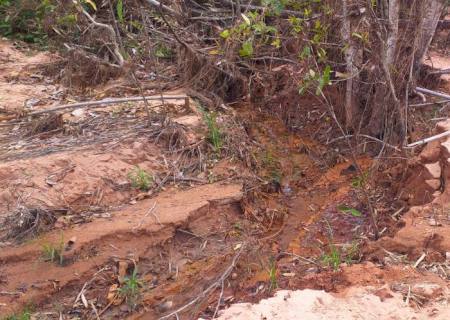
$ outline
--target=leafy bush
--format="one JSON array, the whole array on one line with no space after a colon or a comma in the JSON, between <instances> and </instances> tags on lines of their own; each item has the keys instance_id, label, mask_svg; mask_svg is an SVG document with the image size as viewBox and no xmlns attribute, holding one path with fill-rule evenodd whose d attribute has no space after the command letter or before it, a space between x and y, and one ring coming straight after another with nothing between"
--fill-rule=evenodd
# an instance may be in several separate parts
<instances>
[{"instance_id":1,"label":"leafy bush","mask_svg":"<svg viewBox=\"0 0 450 320\"><path fill-rule=\"evenodd\" d=\"M3 36L15 38L30 43L34 43L42 45L45 45L47 40L47 35L44 29L43 22L47 15L54 11L56 7L53 0L0 0L0 34Z\"/></svg>"}]
</instances>

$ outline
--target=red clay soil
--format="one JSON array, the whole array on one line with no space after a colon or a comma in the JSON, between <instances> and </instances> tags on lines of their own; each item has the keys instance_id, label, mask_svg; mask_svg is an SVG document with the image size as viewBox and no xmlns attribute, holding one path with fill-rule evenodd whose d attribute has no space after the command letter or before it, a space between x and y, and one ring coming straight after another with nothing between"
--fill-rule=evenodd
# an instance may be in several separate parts
<instances>
[{"instance_id":1,"label":"red clay soil","mask_svg":"<svg viewBox=\"0 0 450 320\"><path fill-rule=\"evenodd\" d=\"M111 257L125 257L138 259L150 248L174 236L175 229L210 212L210 206L239 202L242 196L241 185L233 184L229 185L213 184L190 189L182 192L167 191L152 199L141 201L135 205L110 213L112 217L105 219L97 219L93 222L73 227L63 230L56 230L19 247L4 248L0 254L0 267L3 281L0 286L2 291L16 293L9 296L0 296L0 302L2 306L2 315L21 310L28 302L39 306L57 292L64 291L66 286L73 287L75 283L82 283L92 277L98 267L106 264ZM62 235L64 239L64 256L63 267L51 262L42 261L42 245L47 244L53 244L57 247Z\"/></svg>"},{"instance_id":2,"label":"red clay soil","mask_svg":"<svg viewBox=\"0 0 450 320\"><path fill-rule=\"evenodd\" d=\"M176 181L169 187L141 193L131 188L127 175L136 165L162 178L170 166L179 160L162 141L158 142L143 133L128 139L76 148L23 157L29 150L18 141L0 146L0 157L10 161L0 163L0 220L23 206L66 210L46 232L22 243L6 240L0 244L0 318L32 304L41 319L158 319L187 304L197 297L203 297L177 315L184 319L212 318L218 305L223 309L237 302L258 302L282 289L311 289L332 292L305 291L314 311L309 318L318 320L322 307L343 318L365 319L360 306L365 306L369 315L377 315L386 300L386 311L404 306L400 315L422 317L435 307L439 316L445 315L448 307L450 249L448 207L450 192L446 185L450 154L450 140L445 139L428 145L417 159L401 195L407 213L399 212L392 193L380 182L370 190L376 199L380 228L386 236L374 242L367 207L363 205L361 190L354 184L360 178L351 162L329 146L311 139L309 133L317 132L316 123L323 123L317 141L326 141L327 122L322 120L320 108L308 117L307 138L289 132L282 121L266 113L257 113L243 105L237 116L245 123L248 136L239 136L239 143L251 141L256 147L250 151L251 168L259 174L258 184L245 181L250 175L250 168L242 169L242 164L231 157L217 161L214 154L203 171L187 180L205 185L194 186ZM4 114L21 108L24 101L37 95L46 104L35 108L48 108L54 88L38 76L36 82L26 82L29 64L50 59L50 55L26 56L6 42L0 42L5 62L0 69L0 94L7 97ZM205 128L193 110L181 111L175 106L170 118L177 118L189 142L200 142ZM33 137L33 151L52 147L54 142L88 138L89 134L62 132ZM140 285L137 306L132 305L130 298L120 294L133 271L137 269ZM204 290L216 282L244 245L245 249L224 284L221 301L221 285L205 295ZM43 245L63 248L62 264L43 260ZM131 118L138 123L145 120L142 105L136 105L132 113L124 112L120 120ZM323 259L335 247L341 253L336 270ZM115 114L115 105L102 114L86 114L82 124ZM373 164L371 158L361 157L357 161L364 172ZM84 211L99 207L99 212L82 219ZM356 210L356 216L342 210L343 206ZM63 118L65 122L73 120L74 115L66 113ZM440 124L438 130L450 130L450 124ZM419 315L413 307L426 307ZM10 94L19 97L14 105ZM355 257L348 253L356 247ZM251 190L258 190L250 200Z\"/></svg>"}]
</instances>

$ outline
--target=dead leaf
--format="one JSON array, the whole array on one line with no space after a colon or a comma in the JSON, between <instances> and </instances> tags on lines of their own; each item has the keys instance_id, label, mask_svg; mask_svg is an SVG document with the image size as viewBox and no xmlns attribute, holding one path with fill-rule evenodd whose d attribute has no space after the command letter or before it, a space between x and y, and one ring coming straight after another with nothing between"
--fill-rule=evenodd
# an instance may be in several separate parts
<instances>
[{"instance_id":1,"label":"dead leaf","mask_svg":"<svg viewBox=\"0 0 450 320\"><path fill-rule=\"evenodd\" d=\"M117 284L113 284L109 289L107 297L108 303L110 303L116 306L121 305L124 299L119 294L118 290L118 286Z\"/></svg>"},{"instance_id":2,"label":"dead leaf","mask_svg":"<svg viewBox=\"0 0 450 320\"><path fill-rule=\"evenodd\" d=\"M81 300L85 308L88 308L89 307L86 297L85 298L83 291L81 294Z\"/></svg>"}]
</instances>

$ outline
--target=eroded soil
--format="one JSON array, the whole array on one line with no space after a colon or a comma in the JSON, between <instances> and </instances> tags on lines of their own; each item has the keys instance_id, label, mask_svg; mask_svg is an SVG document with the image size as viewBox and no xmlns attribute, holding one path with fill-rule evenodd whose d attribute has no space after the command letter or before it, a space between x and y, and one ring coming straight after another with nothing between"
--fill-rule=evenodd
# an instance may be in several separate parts
<instances>
[{"instance_id":1,"label":"eroded soil","mask_svg":"<svg viewBox=\"0 0 450 320\"><path fill-rule=\"evenodd\" d=\"M327 138L316 125L323 122L324 109L310 115L303 132L317 132L316 140L288 130L283 122L273 114L254 111L245 104L236 107L237 112L218 116L218 124L236 130L220 158L205 140L208 128L193 99L188 106L181 100L151 107L156 111L148 120L143 102L67 112L50 122L60 124L50 128L41 125L40 120L1 123L0 165L0 316L7 316L30 307L38 319L108 319L211 318L217 315L222 319L259 319L261 314L276 312L276 319L296 319L299 304L312 319L335 317L363 319L426 317L433 315L438 319L448 319L450 252L447 177L449 152L447 138L428 145L412 163L410 173L403 182L395 172L377 172L377 183L370 187L370 196L378 211L377 225L383 237L376 242L361 188L364 179L349 158L342 155L339 149L326 144ZM0 120L23 114L22 109L39 110L78 99L65 88L55 84L32 67L55 58L45 53L26 54L3 41L0 46L4 62L0 70ZM152 174L153 181L150 190L136 190L128 176L138 167ZM358 157L357 164L366 173L374 163L370 157ZM126 294L134 270L137 281L137 294ZM113 92L106 86L93 93L91 99ZM220 311L238 302L261 303L254 305L236 305L225 311ZM436 131L450 130L448 123L440 123ZM60 251L50 260L48 248ZM429 118L432 112L425 110L421 116ZM284 314L295 308L296 313Z\"/></svg>"}]
</instances>

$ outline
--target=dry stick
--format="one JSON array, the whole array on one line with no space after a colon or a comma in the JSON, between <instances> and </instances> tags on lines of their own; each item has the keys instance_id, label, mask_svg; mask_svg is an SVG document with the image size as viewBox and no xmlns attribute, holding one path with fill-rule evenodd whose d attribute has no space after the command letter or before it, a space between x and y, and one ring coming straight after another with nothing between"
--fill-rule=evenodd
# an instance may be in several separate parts
<instances>
[{"instance_id":1,"label":"dry stick","mask_svg":"<svg viewBox=\"0 0 450 320\"><path fill-rule=\"evenodd\" d=\"M93 101L80 102L78 103L62 105L47 109L43 110L36 111L25 114L25 116L32 116L50 113L63 110L79 108L87 108L93 106L99 106L103 107L106 105L128 102L137 101L146 101L144 100L150 101L161 100L161 96L131 96L133 97L117 98L110 98L101 100ZM167 100L178 100L185 99L188 97L185 95L178 96L165 96L164 99Z\"/></svg>"},{"instance_id":2,"label":"dry stick","mask_svg":"<svg viewBox=\"0 0 450 320\"><path fill-rule=\"evenodd\" d=\"M450 99L446 100L444 100L433 102L424 103L416 104L412 104L407 107L418 107L429 106L438 104L442 104L449 103L450 101Z\"/></svg>"},{"instance_id":3,"label":"dry stick","mask_svg":"<svg viewBox=\"0 0 450 320\"><path fill-rule=\"evenodd\" d=\"M224 291L224 280L222 280L221 283L221 290L216 307L215 311L211 319L215 319L220 307L220 306Z\"/></svg>"},{"instance_id":4,"label":"dry stick","mask_svg":"<svg viewBox=\"0 0 450 320\"><path fill-rule=\"evenodd\" d=\"M448 69L443 69L434 71L429 74L436 75L450 74L450 68L446 68Z\"/></svg>"},{"instance_id":5,"label":"dry stick","mask_svg":"<svg viewBox=\"0 0 450 320\"><path fill-rule=\"evenodd\" d=\"M450 136L450 131L445 131L445 132L432 136L428 138L423 139L407 145L403 147L406 148L411 149L416 147L439 139L445 137Z\"/></svg>"},{"instance_id":6,"label":"dry stick","mask_svg":"<svg viewBox=\"0 0 450 320\"><path fill-rule=\"evenodd\" d=\"M347 139L353 137L362 137L378 142L387 146L397 151L399 151L401 150L397 147L393 145L387 143L382 140L379 139L368 135L362 134L357 134L355 135L347 135L336 138L328 142L327 145L343 139Z\"/></svg>"},{"instance_id":7,"label":"dry stick","mask_svg":"<svg viewBox=\"0 0 450 320\"><path fill-rule=\"evenodd\" d=\"M106 29L115 38L117 37L116 33L113 28L109 25L101 23L99 23L83 8L81 4L80 3L79 8L82 12L91 22L93 24L99 27ZM119 49L119 45L114 40L114 49L113 51L119 67L123 67L124 61L124 59Z\"/></svg>"},{"instance_id":8,"label":"dry stick","mask_svg":"<svg viewBox=\"0 0 450 320\"><path fill-rule=\"evenodd\" d=\"M211 291L213 290L223 283L228 277L236 265L236 264L242 253L244 248L246 247L246 244L244 243L234 257L231 264L220 277L219 279L212 284L199 295L188 303L183 306L172 312L171 313L159 318L159 320L169 319L171 317L176 315L180 312L193 305L196 303L207 294Z\"/></svg>"},{"instance_id":9,"label":"dry stick","mask_svg":"<svg viewBox=\"0 0 450 320\"><path fill-rule=\"evenodd\" d=\"M439 97L445 99L450 100L450 95L435 91L420 87L416 87L416 91L429 95Z\"/></svg>"},{"instance_id":10,"label":"dry stick","mask_svg":"<svg viewBox=\"0 0 450 320\"><path fill-rule=\"evenodd\" d=\"M417 268L424 259L426 257L426 253L423 253L418 259L413 266L413 268Z\"/></svg>"}]
</instances>

